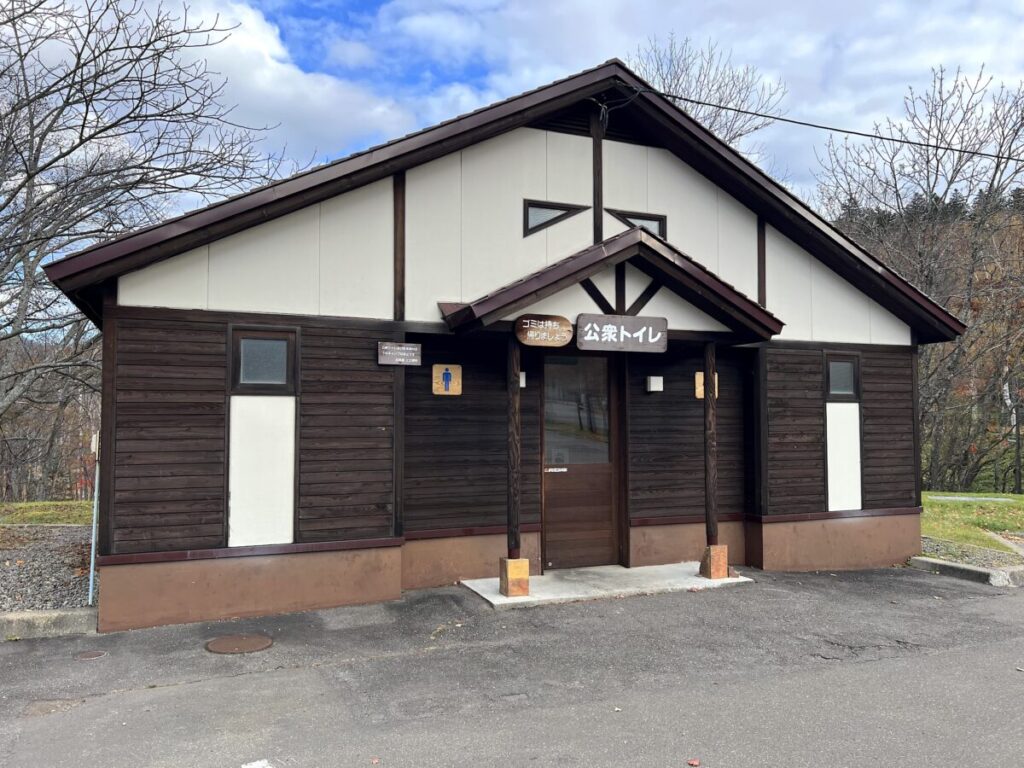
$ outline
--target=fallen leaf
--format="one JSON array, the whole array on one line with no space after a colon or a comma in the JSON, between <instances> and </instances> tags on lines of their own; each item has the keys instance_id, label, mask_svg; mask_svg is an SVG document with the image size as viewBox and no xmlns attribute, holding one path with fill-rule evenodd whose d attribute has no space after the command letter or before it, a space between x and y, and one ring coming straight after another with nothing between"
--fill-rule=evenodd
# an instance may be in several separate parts
<instances>
[{"instance_id":1,"label":"fallen leaf","mask_svg":"<svg viewBox=\"0 0 1024 768\"><path fill-rule=\"evenodd\" d=\"M691 759L687 761L687 766L692 766L696 768L700 766L701 764L699 759Z\"/></svg>"},{"instance_id":2,"label":"fallen leaf","mask_svg":"<svg viewBox=\"0 0 1024 768\"><path fill-rule=\"evenodd\" d=\"M26 563L24 559L19 559L15 561L15 562L17 566L22 566Z\"/></svg>"},{"instance_id":3,"label":"fallen leaf","mask_svg":"<svg viewBox=\"0 0 1024 768\"><path fill-rule=\"evenodd\" d=\"M370 762L371 764L376 765L380 763L380 758L376 757L371 757Z\"/></svg>"},{"instance_id":4,"label":"fallen leaf","mask_svg":"<svg viewBox=\"0 0 1024 768\"><path fill-rule=\"evenodd\" d=\"M615 707L614 710L616 712L620 712L622 711L621 708L617 707Z\"/></svg>"}]
</instances>

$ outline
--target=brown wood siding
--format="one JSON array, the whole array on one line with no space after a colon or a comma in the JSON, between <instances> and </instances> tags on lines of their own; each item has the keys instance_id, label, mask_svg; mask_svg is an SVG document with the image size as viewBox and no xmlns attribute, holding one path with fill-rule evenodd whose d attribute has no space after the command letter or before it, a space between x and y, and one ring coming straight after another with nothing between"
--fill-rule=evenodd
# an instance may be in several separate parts
<instances>
[{"instance_id":1,"label":"brown wood siding","mask_svg":"<svg viewBox=\"0 0 1024 768\"><path fill-rule=\"evenodd\" d=\"M298 437L298 485L296 542L332 541L391 536L393 520L393 452L395 423L394 394L395 367L377 365L377 341L397 338L385 322L379 328L308 325L302 325L299 358L300 391Z\"/></svg>"},{"instance_id":2,"label":"brown wood siding","mask_svg":"<svg viewBox=\"0 0 1024 768\"><path fill-rule=\"evenodd\" d=\"M406 383L404 528L406 532L504 526L507 519L507 450L506 337L497 335L490 338L474 339L435 337L409 338L423 344L422 366L407 369ZM523 365L529 384L522 392L521 523L539 523L539 447L539 379L528 355L523 355ZM462 365L463 391L462 396L433 396L430 369L435 362Z\"/></svg>"},{"instance_id":3,"label":"brown wood siding","mask_svg":"<svg viewBox=\"0 0 1024 768\"><path fill-rule=\"evenodd\" d=\"M116 365L113 375L115 448L109 520L110 554L123 554L225 546L226 424L227 322L121 318L116 321Z\"/></svg>"},{"instance_id":4,"label":"brown wood siding","mask_svg":"<svg viewBox=\"0 0 1024 768\"><path fill-rule=\"evenodd\" d=\"M671 344L667 355L631 355L629 366L629 519L704 515L704 403L695 397L695 373L703 367L703 351L700 347ZM721 515L746 513L750 485L746 470L748 441L754 438L747 414L747 383L753 371L753 360L721 350L718 359L719 376L718 427L718 508ZM647 394L645 388L648 375L664 376L664 392Z\"/></svg>"},{"instance_id":5,"label":"brown wood siding","mask_svg":"<svg viewBox=\"0 0 1024 768\"><path fill-rule=\"evenodd\" d=\"M826 486L824 368L824 358L821 349L779 349L767 348L766 352L767 446L767 500L766 515L819 513L827 509Z\"/></svg>"},{"instance_id":6,"label":"brown wood siding","mask_svg":"<svg viewBox=\"0 0 1024 768\"><path fill-rule=\"evenodd\" d=\"M908 350L887 351L873 350L861 352L860 372L861 378L863 509L916 507L916 472L914 404L913 352Z\"/></svg>"}]
</instances>

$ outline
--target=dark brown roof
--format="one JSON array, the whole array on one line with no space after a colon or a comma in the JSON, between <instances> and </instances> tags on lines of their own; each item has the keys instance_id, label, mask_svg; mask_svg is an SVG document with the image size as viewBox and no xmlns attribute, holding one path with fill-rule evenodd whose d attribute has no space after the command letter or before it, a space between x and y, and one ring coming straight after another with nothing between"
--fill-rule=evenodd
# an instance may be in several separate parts
<instances>
[{"instance_id":1,"label":"dark brown roof","mask_svg":"<svg viewBox=\"0 0 1024 768\"><path fill-rule=\"evenodd\" d=\"M729 328L741 339L767 340L782 330L783 323L755 302L670 244L644 229L632 228L592 246L467 304L439 304L446 322L453 331L462 331L488 325L619 263L627 261Z\"/></svg>"},{"instance_id":2,"label":"dark brown roof","mask_svg":"<svg viewBox=\"0 0 1024 768\"><path fill-rule=\"evenodd\" d=\"M615 115L631 112L660 143L763 217L766 221L909 324L922 342L949 341L966 330L962 323L836 229L789 192L665 98L650 91L649 86L617 59L602 65L423 130L140 231L133 232L82 251L45 267L46 275L95 320L101 315L96 288L104 281L291 212L508 131L541 120L586 99L612 91L637 97Z\"/></svg>"}]
</instances>

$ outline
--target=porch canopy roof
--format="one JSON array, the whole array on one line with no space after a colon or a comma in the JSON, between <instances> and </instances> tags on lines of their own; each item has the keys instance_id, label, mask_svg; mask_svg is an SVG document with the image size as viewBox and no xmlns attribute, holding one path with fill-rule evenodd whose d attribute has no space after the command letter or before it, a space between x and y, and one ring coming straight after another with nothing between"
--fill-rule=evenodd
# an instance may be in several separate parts
<instances>
[{"instance_id":1,"label":"porch canopy roof","mask_svg":"<svg viewBox=\"0 0 1024 768\"><path fill-rule=\"evenodd\" d=\"M451 331L462 332L489 325L572 285L583 283L596 274L626 261L653 279L655 284L668 289L729 328L738 341L764 341L781 332L783 322L732 286L655 234L640 228L633 228L587 248L469 303L438 303L442 314ZM622 308L622 314L637 314L631 309Z\"/></svg>"}]
</instances>

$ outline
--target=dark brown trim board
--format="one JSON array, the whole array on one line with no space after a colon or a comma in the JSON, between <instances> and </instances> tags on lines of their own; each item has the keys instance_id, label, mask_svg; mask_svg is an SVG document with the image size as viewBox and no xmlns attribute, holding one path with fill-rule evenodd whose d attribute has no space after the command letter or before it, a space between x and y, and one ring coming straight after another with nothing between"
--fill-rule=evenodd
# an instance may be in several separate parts
<instances>
[{"instance_id":1,"label":"dark brown trim board","mask_svg":"<svg viewBox=\"0 0 1024 768\"><path fill-rule=\"evenodd\" d=\"M614 314L615 309L592 280L589 278L584 278L579 284L600 309L607 314Z\"/></svg>"},{"instance_id":2,"label":"dark brown trim board","mask_svg":"<svg viewBox=\"0 0 1024 768\"><path fill-rule=\"evenodd\" d=\"M104 566L166 562L174 562L303 553L369 549L401 546L404 541L400 536L391 538L320 542L311 542L287 544L171 551L114 555L108 555L97 558L97 565Z\"/></svg>"},{"instance_id":3,"label":"dark brown trim board","mask_svg":"<svg viewBox=\"0 0 1024 768\"><path fill-rule=\"evenodd\" d=\"M650 301L662 286L657 280L652 279L630 306L626 310L625 315L637 316Z\"/></svg>"},{"instance_id":4,"label":"dark brown trim board","mask_svg":"<svg viewBox=\"0 0 1024 768\"><path fill-rule=\"evenodd\" d=\"M510 334L507 344L507 444L507 521L508 556L511 560L519 558L521 551L520 520L521 484L522 428L520 384L521 360L519 344L515 337Z\"/></svg>"},{"instance_id":5,"label":"dark brown trim board","mask_svg":"<svg viewBox=\"0 0 1024 768\"><path fill-rule=\"evenodd\" d=\"M716 347L714 343L707 343L704 347L704 355L703 368L705 385L704 390L704 455L705 515L706 537L709 546L718 545L718 466L717 385Z\"/></svg>"},{"instance_id":6,"label":"dark brown trim board","mask_svg":"<svg viewBox=\"0 0 1024 768\"><path fill-rule=\"evenodd\" d=\"M98 551L101 556L112 552L113 532L113 521L112 510L116 447L115 411L117 355L117 321L111 310L117 303L116 282L110 282L105 287L103 301L107 308L102 321L102 371L100 459L101 465L99 494Z\"/></svg>"},{"instance_id":7,"label":"dark brown trim board","mask_svg":"<svg viewBox=\"0 0 1024 768\"><path fill-rule=\"evenodd\" d=\"M595 245L604 239L603 225L603 141L607 126L601 121L601 112L599 108L592 111L590 117L590 132L592 139L593 224L593 241Z\"/></svg>"}]
</instances>

